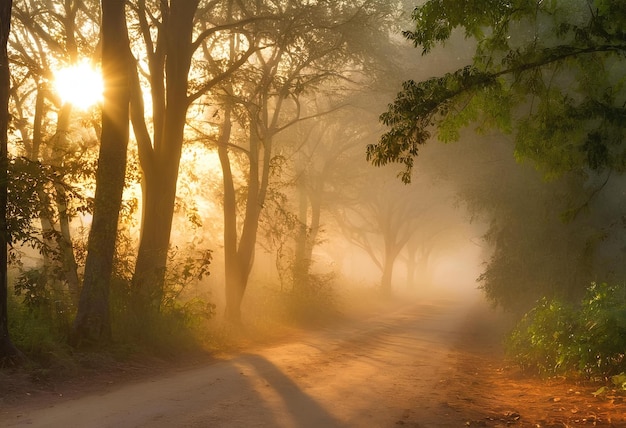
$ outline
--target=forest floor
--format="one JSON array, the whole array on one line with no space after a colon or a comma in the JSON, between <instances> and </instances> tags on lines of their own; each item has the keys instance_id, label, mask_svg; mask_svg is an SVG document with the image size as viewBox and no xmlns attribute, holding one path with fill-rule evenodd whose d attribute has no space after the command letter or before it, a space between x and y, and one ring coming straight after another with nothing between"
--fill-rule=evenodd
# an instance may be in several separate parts
<instances>
[{"instance_id":1,"label":"forest floor","mask_svg":"<svg viewBox=\"0 0 626 428\"><path fill-rule=\"evenodd\" d=\"M51 377L44 381L22 371L0 369L0 426L161 427L410 427L429 428L466 427L626 427L626 396L610 392L597 397L593 394L600 386L557 379L540 379L526 376L504 359L501 337L511 324L503 315L492 310L481 300L450 301L444 298L401 304L356 318L349 317L340 324L318 330L288 330L282 339L263 344L248 337L235 352L175 364L158 360L102 364L94 371L63 381Z\"/></svg>"}]
</instances>

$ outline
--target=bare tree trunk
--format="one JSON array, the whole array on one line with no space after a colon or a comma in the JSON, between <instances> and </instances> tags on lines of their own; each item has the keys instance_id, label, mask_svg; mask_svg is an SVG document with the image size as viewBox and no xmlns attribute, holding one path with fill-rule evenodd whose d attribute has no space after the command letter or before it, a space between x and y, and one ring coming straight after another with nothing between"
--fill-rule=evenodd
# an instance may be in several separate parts
<instances>
[{"instance_id":1,"label":"bare tree trunk","mask_svg":"<svg viewBox=\"0 0 626 428\"><path fill-rule=\"evenodd\" d=\"M393 261L389 260L386 257L383 267L381 278L381 290L382 294L389 297L392 293L391 288L392 290Z\"/></svg>"},{"instance_id":2,"label":"bare tree trunk","mask_svg":"<svg viewBox=\"0 0 626 428\"><path fill-rule=\"evenodd\" d=\"M382 273L381 280L381 291L384 296L392 296L392 281L394 265L402 246L394 243L389 242L385 242L385 253L383 259Z\"/></svg>"},{"instance_id":3,"label":"bare tree trunk","mask_svg":"<svg viewBox=\"0 0 626 428\"><path fill-rule=\"evenodd\" d=\"M407 246L406 273L406 288L411 290L416 288L416 284L417 258L417 241L414 239L412 239L407 242Z\"/></svg>"},{"instance_id":4,"label":"bare tree trunk","mask_svg":"<svg viewBox=\"0 0 626 428\"><path fill-rule=\"evenodd\" d=\"M58 242L61 260L62 271L64 275L64 279L67 284L67 290L69 293L72 305L78 305L80 283L79 285L78 266L75 257L70 227L70 219L67 213L66 196L65 189L61 186L56 186L56 192L57 206L59 210L60 235Z\"/></svg>"},{"instance_id":5,"label":"bare tree trunk","mask_svg":"<svg viewBox=\"0 0 626 428\"><path fill-rule=\"evenodd\" d=\"M193 19L198 6L198 0L186 0L171 3L165 24L166 32L165 88L161 87L163 81L157 82L161 77L158 73L152 76L155 85L159 85L158 93L165 96L164 109L155 113L155 138L154 147L143 146L146 150L140 149L140 157L144 178L141 233L140 242L133 280L133 308L137 314L155 314L159 312L164 289L167 258L174 212L177 180L184 136L184 130L189 102L187 95L188 85L188 76L193 52L192 43Z\"/></svg>"},{"instance_id":6,"label":"bare tree trunk","mask_svg":"<svg viewBox=\"0 0 626 428\"><path fill-rule=\"evenodd\" d=\"M59 225L60 233L58 236L57 242L60 259L60 266L70 295L72 304L77 305L79 296L79 281L77 269L77 265L74 253L70 227L70 219L67 213L67 204L65 188L61 185L55 185L55 198L59 220ZM61 108L58 119L56 135L53 142L51 164L59 167L63 167L63 159L66 155L69 149L68 135L72 106L68 103Z\"/></svg>"},{"instance_id":7,"label":"bare tree trunk","mask_svg":"<svg viewBox=\"0 0 626 428\"><path fill-rule=\"evenodd\" d=\"M248 191L241 235L237 246L236 211L231 208L228 212L225 210L225 230L227 221L229 225L228 235L224 238L230 240L230 251L225 252L226 265L226 310L225 315L228 320L236 324L241 323L241 306L254 260L256 243L260 213L265 200L269 178L269 170L272 144L270 140L260 141L256 133L251 132L250 139L248 183ZM229 199L234 198L234 187L231 182L228 190L225 180L225 193L230 192ZM251 129L256 129L257 124L253 114L250 126ZM226 157L220 156L220 160L228 160L226 152ZM233 251L233 242L237 249ZM226 216L230 216L229 220Z\"/></svg>"},{"instance_id":8,"label":"bare tree trunk","mask_svg":"<svg viewBox=\"0 0 626 428\"><path fill-rule=\"evenodd\" d=\"M10 30L10 24L12 0L5 0L0 3L0 250L0 360L13 359L20 355L10 339L8 327L8 280L7 276L8 266L8 254L9 232L7 228L8 170L8 132L9 112L8 107L10 84L10 78L9 59L7 53L7 43Z\"/></svg>"},{"instance_id":9,"label":"bare tree trunk","mask_svg":"<svg viewBox=\"0 0 626 428\"><path fill-rule=\"evenodd\" d=\"M129 76L131 68L131 56L125 18L125 0L102 0L102 61L105 86L104 95L101 142L96 180L96 189L93 219L88 241L88 253L86 261L84 282L71 339L75 346L104 344L111 340L111 331L109 311L109 284L112 270L119 215L124 185L129 127L129 99L130 95Z\"/></svg>"},{"instance_id":10,"label":"bare tree trunk","mask_svg":"<svg viewBox=\"0 0 626 428\"><path fill-rule=\"evenodd\" d=\"M295 291L300 291L308 289L308 283L311 260L307 250L309 238L308 213L309 209L309 201L306 183L306 173L303 168L300 172L296 185L296 189L298 197L298 217L299 223L297 227L293 268L293 284L292 289Z\"/></svg>"},{"instance_id":11,"label":"bare tree trunk","mask_svg":"<svg viewBox=\"0 0 626 428\"><path fill-rule=\"evenodd\" d=\"M321 202L319 193L322 190L317 186L305 186L304 183L299 183L297 187L299 200L299 218L300 222L296 240L296 247L294 265L294 290L308 293L310 286L310 272L313 261L313 251L315 247L320 228L321 214ZM301 178L304 182L304 172Z\"/></svg>"},{"instance_id":12,"label":"bare tree trunk","mask_svg":"<svg viewBox=\"0 0 626 428\"><path fill-rule=\"evenodd\" d=\"M224 225L224 247L225 269L225 282L226 304L225 317L234 322L239 322L241 317L240 306L232 303L234 302L241 302L243 295L243 291L241 285L240 275L241 269L237 255L237 221L236 198L233 176L228 153L228 144L231 132L231 111L229 106L226 106L225 116L218 142L218 154L223 174L224 199L223 203Z\"/></svg>"}]
</instances>

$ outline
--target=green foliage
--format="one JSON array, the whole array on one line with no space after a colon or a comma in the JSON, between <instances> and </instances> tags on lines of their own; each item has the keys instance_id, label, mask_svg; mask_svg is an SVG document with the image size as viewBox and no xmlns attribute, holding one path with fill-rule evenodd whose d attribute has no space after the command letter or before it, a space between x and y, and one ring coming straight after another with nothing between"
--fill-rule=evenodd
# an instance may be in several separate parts
<instances>
[{"instance_id":1,"label":"green foliage","mask_svg":"<svg viewBox=\"0 0 626 428\"><path fill-rule=\"evenodd\" d=\"M626 391L626 373L622 372L622 373L615 375L611 377L611 381L615 387L616 387L621 390Z\"/></svg>"},{"instance_id":2,"label":"green foliage","mask_svg":"<svg viewBox=\"0 0 626 428\"><path fill-rule=\"evenodd\" d=\"M573 347L576 327L575 312L573 308L556 300L541 299L537 306L527 313L511 335L508 344L508 352L523 369L535 369L542 374L548 374L559 373L571 369L573 362L570 351Z\"/></svg>"},{"instance_id":3,"label":"green foliage","mask_svg":"<svg viewBox=\"0 0 626 428\"><path fill-rule=\"evenodd\" d=\"M29 281L41 284L43 276L41 271L33 270L28 272L27 277L19 280L25 288L20 293L32 292L27 301L20 299L17 292L8 299L10 316L9 321L9 326L14 344L32 360L44 366L52 364L54 360L69 359L69 348L65 342L69 331L69 321L71 314L65 312L61 306L55 306L48 293L46 288L33 284L28 284Z\"/></svg>"},{"instance_id":4,"label":"green foliage","mask_svg":"<svg viewBox=\"0 0 626 428\"><path fill-rule=\"evenodd\" d=\"M579 369L588 375L611 375L616 374L626 369L626 285L617 286L604 284L592 284L582 303L582 309L580 315L582 320L579 341L579 348L581 352L579 364Z\"/></svg>"},{"instance_id":5,"label":"green foliage","mask_svg":"<svg viewBox=\"0 0 626 428\"><path fill-rule=\"evenodd\" d=\"M209 274L209 268L212 257L211 251L198 248L192 245L183 249L176 248L170 251L165 286L159 314L135 313L131 306L132 276L135 259L134 242L126 229L122 229L118 236L110 289L110 301L113 335L118 344L128 348L129 352L148 350L160 356L167 357L178 355L183 351L201 347L201 339L206 322L214 317L216 306L211 302L210 295L199 293L197 286L202 279Z\"/></svg>"},{"instance_id":6,"label":"green foliage","mask_svg":"<svg viewBox=\"0 0 626 428\"><path fill-rule=\"evenodd\" d=\"M57 280L57 276L42 268L31 268L20 272L13 285L15 297L22 297L21 310L31 318L39 320L47 329L54 332L53 336L64 340L69 334L71 319L74 314L71 299L65 287Z\"/></svg>"},{"instance_id":7,"label":"green foliage","mask_svg":"<svg viewBox=\"0 0 626 428\"><path fill-rule=\"evenodd\" d=\"M53 300L51 293L47 286L47 281L45 273L38 269L28 269L20 274L14 285L15 294L18 296L23 296L23 304L30 310L34 310L43 308L49 306Z\"/></svg>"},{"instance_id":8,"label":"green foliage","mask_svg":"<svg viewBox=\"0 0 626 428\"><path fill-rule=\"evenodd\" d=\"M522 314L534 306L535 302L543 297L560 299L567 302L576 302L582 298L589 283L599 274L605 275L606 271L597 261L601 257L596 248L606 239L602 227L607 220L591 218L587 213L576 215L566 223L559 217L572 206L578 208L581 201L588 197L580 179L572 178L546 183L531 169L518 167L511 161L506 165L515 168L515 172L501 176L495 190L480 196L488 203L497 204L497 207L479 207L494 216L483 239L493 250L478 279L480 287L491 302L507 310Z\"/></svg>"},{"instance_id":9,"label":"green foliage","mask_svg":"<svg viewBox=\"0 0 626 428\"><path fill-rule=\"evenodd\" d=\"M166 275L166 289L165 287L162 303L162 308L175 307L182 293L187 289L200 282L206 276L210 274L209 267L212 260L212 251L207 249L198 249L193 245L183 251L181 251L177 248L170 251L168 258L168 269Z\"/></svg>"},{"instance_id":10,"label":"green foliage","mask_svg":"<svg viewBox=\"0 0 626 428\"><path fill-rule=\"evenodd\" d=\"M24 243L44 253L52 251L41 238L41 232L34 224L41 214L51 219L55 217L49 202L55 198L49 194L47 200L43 200L43 196L50 192L50 186L60 186L65 190L66 198L72 199L80 212L88 212L90 208L78 191L65 183L60 172L51 166L29 160L25 158L20 157L9 160L9 193L7 210L8 228L11 239L11 244Z\"/></svg>"},{"instance_id":11,"label":"green foliage","mask_svg":"<svg viewBox=\"0 0 626 428\"><path fill-rule=\"evenodd\" d=\"M476 52L472 64L451 73L419 82L408 81L380 120L390 128L377 143L367 146L367 158L375 165L397 162L404 165L403 179L408 182L419 145L424 143L436 132L443 141L458 139L460 128L476 123L480 129L495 127L516 136L516 156L520 159L531 159L549 177L559 176L565 172L587 168L598 171L626 169L626 130L623 125L626 117L624 78L626 37L620 24L626 22L626 7L619 0L574 1L556 0L540 2L528 0L431 0L416 8L413 14L416 28L403 34L426 54L435 46L449 40L455 27L464 29L466 36L476 40Z\"/></svg>"},{"instance_id":12,"label":"green foliage","mask_svg":"<svg viewBox=\"0 0 626 428\"><path fill-rule=\"evenodd\" d=\"M557 374L583 376L587 378L607 378L613 376L616 381L621 380L620 374L626 370L626 285L619 286L593 283L578 306L568 305L555 300L542 299L535 308L528 312L516 327L506 344L508 353L522 368L536 371L544 375L552 375Z\"/></svg>"}]
</instances>

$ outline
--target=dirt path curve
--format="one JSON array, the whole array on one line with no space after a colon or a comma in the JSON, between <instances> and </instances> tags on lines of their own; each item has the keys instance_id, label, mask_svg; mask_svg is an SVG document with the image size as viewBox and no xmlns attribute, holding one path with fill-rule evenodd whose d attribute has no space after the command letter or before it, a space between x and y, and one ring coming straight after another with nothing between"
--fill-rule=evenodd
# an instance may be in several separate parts
<instances>
[{"instance_id":1,"label":"dirt path curve","mask_svg":"<svg viewBox=\"0 0 626 428\"><path fill-rule=\"evenodd\" d=\"M109 391L81 398L54 403L49 407L31 410L5 409L0 412L0 427L329 427L390 427L402 425L417 427L464 427L465 417L447 408L437 387L456 363L453 350L461 331L465 331L470 311L475 310L477 302L457 302L434 300L409 304L392 312L353 322L331 329L306 334L294 342L257 350L202 367L121 386Z\"/></svg>"}]
</instances>

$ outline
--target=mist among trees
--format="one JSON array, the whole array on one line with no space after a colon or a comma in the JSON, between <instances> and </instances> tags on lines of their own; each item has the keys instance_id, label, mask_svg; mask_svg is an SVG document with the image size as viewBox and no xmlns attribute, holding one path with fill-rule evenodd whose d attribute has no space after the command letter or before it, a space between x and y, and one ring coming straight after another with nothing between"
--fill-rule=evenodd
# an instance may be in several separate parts
<instances>
[{"instance_id":1,"label":"mist among trees","mask_svg":"<svg viewBox=\"0 0 626 428\"><path fill-rule=\"evenodd\" d=\"M54 1L16 0L3 3L0 22L7 55L0 58L3 102L10 120L0 122L2 179L0 201L6 250L0 299L0 358L12 358L37 352L32 325L41 325L52 340L80 349L105 349L114 342L139 343L184 330L202 331L203 321L219 318L235 328L245 325L270 295L290 304L295 318L328 313L340 308L354 287L374 290L383 300L437 287L436 265L467 247L482 257L467 279L496 305L521 316L543 299L582 300L592 283L622 283L624 276L624 66L626 9L619 1L591 0L545 2L484 0L410 2L378 0L348 2L294 1ZM61 71L74 66L102 77L102 96L83 106L56 84Z\"/></svg>"}]
</instances>

